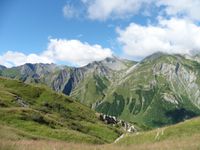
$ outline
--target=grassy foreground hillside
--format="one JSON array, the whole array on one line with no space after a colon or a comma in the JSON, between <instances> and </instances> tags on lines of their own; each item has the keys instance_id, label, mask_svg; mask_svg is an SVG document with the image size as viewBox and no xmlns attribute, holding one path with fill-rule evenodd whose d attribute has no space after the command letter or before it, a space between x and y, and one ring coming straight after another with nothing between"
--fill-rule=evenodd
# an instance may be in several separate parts
<instances>
[{"instance_id":1,"label":"grassy foreground hillside","mask_svg":"<svg viewBox=\"0 0 200 150\"><path fill-rule=\"evenodd\" d=\"M178 124L171 126L156 129L151 131L143 132L136 134L127 134L121 139L118 142L119 145L132 145L139 146L144 145L152 147L153 145L157 145L157 148L162 149L173 149L177 148L186 149L200 149L200 117L189 120L187 120Z\"/></svg>"},{"instance_id":2,"label":"grassy foreground hillside","mask_svg":"<svg viewBox=\"0 0 200 150\"><path fill-rule=\"evenodd\" d=\"M84 144L77 144L64 142L60 141L46 140L10 140L6 140L4 138L0 142L0 149L15 150L19 150L23 149L30 150L41 150L39 149L48 150L55 150L53 149L60 150L97 150L95 149L102 150L135 150L133 149L140 150L200 150L200 118L196 118L191 120L190 120L171 126L157 129L137 134L127 134L120 140L115 144L96 145ZM12 128L5 127L1 128L0 133L1 133L0 137L7 135L14 137L16 137L16 133L14 132Z\"/></svg>"},{"instance_id":3,"label":"grassy foreground hillside","mask_svg":"<svg viewBox=\"0 0 200 150\"><path fill-rule=\"evenodd\" d=\"M4 141L35 140L55 140L71 142L86 143L93 143L97 144L108 143L112 142L121 134L119 130L110 126L108 126L99 121L96 116L94 111L91 110L87 107L79 103L74 101L68 97L61 94L58 94L45 87L36 87L32 85L25 84L19 81L2 78L0 78L0 141L6 140Z\"/></svg>"}]
</instances>

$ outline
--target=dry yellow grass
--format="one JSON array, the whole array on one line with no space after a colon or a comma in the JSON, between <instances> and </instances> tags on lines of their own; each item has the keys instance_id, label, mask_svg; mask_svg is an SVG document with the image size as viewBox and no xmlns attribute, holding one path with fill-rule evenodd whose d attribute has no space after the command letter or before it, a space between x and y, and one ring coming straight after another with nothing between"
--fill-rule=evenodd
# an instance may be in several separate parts
<instances>
[{"instance_id":1,"label":"dry yellow grass","mask_svg":"<svg viewBox=\"0 0 200 150\"><path fill-rule=\"evenodd\" d=\"M69 143L57 141L50 141L38 140L40 141L32 140L22 140L18 141L0 140L0 149L5 150L199 150L200 148L200 135L198 134L199 135L194 135L191 137L183 138L179 137L181 138L174 140L167 140L160 142L145 144L131 145L127 146L114 144L100 145L79 144L73 143Z\"/></svg>"}]
</instances>

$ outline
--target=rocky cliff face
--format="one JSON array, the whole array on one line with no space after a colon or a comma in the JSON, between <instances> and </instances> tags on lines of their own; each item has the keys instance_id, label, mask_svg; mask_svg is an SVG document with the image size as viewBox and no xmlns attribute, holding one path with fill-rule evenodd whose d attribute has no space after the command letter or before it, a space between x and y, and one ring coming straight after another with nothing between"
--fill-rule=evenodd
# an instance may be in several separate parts
<instances>
[{"instance_id":1,"label":"rocky cliff face","mask_svg":"<svg viewBox=\"0 0 200 150\"><path fill-rule=\"evenodd\" d=\"M170 85L172 88L172 92L177 93L179 94L180 100L182 100L180 94L185 94L191 101L195 105L200 108L200 100L199 95L200 97L200 92L199 90L200 88L198 84L198 75L199 75L197 70L190 69L184 66L185 65L178 62L177 63L173 65L171 64L161 63L163 64L156 64L154 70L154 75L163 76L168 80ZM175 102L178 103L178 102L179 101Z\"/></svg>"}]
</instances>

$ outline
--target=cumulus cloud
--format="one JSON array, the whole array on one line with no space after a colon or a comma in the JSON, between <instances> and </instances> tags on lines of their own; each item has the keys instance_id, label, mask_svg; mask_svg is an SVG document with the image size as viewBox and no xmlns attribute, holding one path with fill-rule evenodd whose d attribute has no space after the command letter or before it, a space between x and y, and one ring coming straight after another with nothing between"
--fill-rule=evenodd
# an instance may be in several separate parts
<instances>
[{"instance_id":1,"label":"cumulus cloud","mask_svg":"<svg viewBox=\"0 0 200 150\"><path fill-rule=\"evenodd\" d=\"M131 16L135 14L140 10L141 6L143 6L147 4L149 4L154 0L82 0L87 6L88 17L91 19L104 20L105 20L111 17L112 18L122 18L126 17L130 15Z\"/></svg>"},{"instance_id":2,"label":"cumulus cloud","mask_svg":"<svg viewBox=\"0 0 200 150\"><path fill-rule=\"evenodd\" d=\"M64 17L69 18L78 17L79 13L77 9L73 6L69 4L67 4L63 7L63 11L62 9Z\"/></svg>"},{"instance_id":3,"label":"cumulus cloud","mask_svg":"<svg viewBox=\"0 0 200 150\"><path fill-rule=\"evenodd\" d=\"M0 64L8 67L17 66L22 65L26 63L41 63L39 62L46 63L51 63L54 61L52 60L51 59L41 55L42 56L35 54L30 54L26 55L23 53L15 51L7 51L6 53L1 56L0 57Z\"/></svg>"},{"instance_id":4,"label":"cumulus cloud","mask_svg":"<svg viewBox=\"0 0 200 150\"><path fill-rule=\"evenodd\" d=\"M196 50L200 51L200 41L199 43L200 35L200 27L190 21L181 19L173 18L169 19L169 20L161 18L158 24L156 25L151 25L143 26L138 24L132 23L127 27L124 29L117 28L118 36L118 41L122 44L124 52L126 55L134 57L144 57L149 55L155 52L160 51L170 53L181 53L190 54L192 50L193 51Z\"/></svg>"},{"instance_id":5,"label":"cumulus cloud","mask_svg":"<svg viewBox=\"0 0 200 150\"><path fill-rule=\"evenodd\" d=\"M112 56L112 52L111 49L107 48L103 48L102 46L95 44L97 45L91 45L87 43L83 43L78 40L71 40L55 39L51 39L47 50L42 54L44 55L57 61L66 61L76 65L81 66L85 65L90 62L97 60L101 60L107 57L111 57Z\"/></svg>"},{"instance_id":6,"label":"cumulus cloud","mask_svg":"<svg viewBox=\"0 0 200 150\"><path fill-rule=\"evenodd\" d=\"M88 64L89 62L101 60L107 57L111 57L112 53L111 49L105 48L99 45L91 45L87 43L83 43L77 40L54 39L50 39L47 49L40 54L29 54L27 55L23 53L15 51L9 51L0 56L0 64L8 67L17 66L27 63L55 63L59 62L68 63L79 66L82 66Z\"/></svg>"},{"instance_id":7,"label":"cumulus cloud","mask_svg":"<svg viewBox=\"0 0 200 150\"><path fill-rule=\"evenodd\" d=\"M200 15L199 11L200 5L200 1L198 0L108 0L82 0L83 4L85 4L89 18L95 20L105 20L111 18L120 18L120 19L129 17L137 14L141 14L143 15L147 14L151 14L151 8L158 8L157 11L158 14L163 14L160 12L165 12L166 15L176 17L178 16L185 17L192 20L199 21L200 19Z\"/></svg>"},{"instance_id":8,"label":"cumulus cloud","mask_svg":"<svg viewBox=\"0 0 200 150\"><path fill-rule=\"evenodd\" d=\"M200 51L200 45L198 41L200 38L200 27L198 24L200 21L200 15L199 11L200 5L200 0L108 0L82 0L82 2L86 4L87 8L88 16L91 19L102 20L106 20L112 18L123 18L132 16L138 14L142 15L146 12L151 14L151 8L156 8L154 13L155 17L161 16L157 23L154 22L147 25L143 25L132 23L124 29L117 28L118 37L118 41L122 44L124 53L129 56L144 57L157 51L161 51L169 53L184 53L188 54L192 51Z\"/></svg>"},{"instance_id":9,"label":"cumulus cloud","mask_svg":"<svg viewBox=\"0 0 200 150\"><path fill-rule=\"evenodd\" d=\"M200 15L199 11L200 5L200 1L198 0L157 0L157 6L165 6L164 10L166 14L172 16L170 15L175 16L173 15L178 16L180 16L189 18L189 19L197 21L200 20Z\"/></svg>"}]
</instances>

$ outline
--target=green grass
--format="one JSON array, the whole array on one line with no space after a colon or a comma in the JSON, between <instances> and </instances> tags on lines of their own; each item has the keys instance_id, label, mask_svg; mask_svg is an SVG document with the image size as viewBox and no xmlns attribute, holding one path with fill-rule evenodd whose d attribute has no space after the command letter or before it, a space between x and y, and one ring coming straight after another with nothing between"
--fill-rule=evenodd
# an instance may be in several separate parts
<instances>
[{"instance_id":1,"label":"green grass","mask_svg":"<svg viewBox=\"0 0 200 150\"><path fill-rule=\"evenodd\" d=\"M178 124L162 128L156 129L151 131L141 132L138 134L127 134L120 140L115 144L110 144L96 145L84 143L75 143L60 141L61 140L48 139L35 137L31 135L26 132L23 132L14 128L9 127L0 125L0 149L5 150L19 150L23 149L30 150L50 150L54 149L61 150L95 150L93 149L102 150L135 150L133 149L140 150L199 150L200 146L200 118L193 118L195 119L188 120Z\"/></svg>"},{"instance_id":2,"label":"green grass","mask_svg":"<svg viewBox=\"0 0 200 150\"><path fill-rule=\"evenodd\" d=\"M25 84L19 81L0 78L0 125L7 127L13 128L22 132L27 133L24 135L29 135L32 137L36 137L45 139L64 140L62 141L93 143L109 143L114 141L122 132L116 128L106 125L99 121L94 111L87 107L73 100L68 97L61 94L58 94L45 87L36 86Z\"/></svg>"},{"instance_id":3,"label":"green grass","mask_svg":"<svg viewBox=\"0 0 200 150\"><path fill-rule=\"evenodd\" d=\"M6 69L2 71L1 75L7 77L13 78L18 77L20 76L20 72L17 68L14 68L10 69Z\"/></svg>"},{"instance_id":4,"label":"green grass","mask_svg":"<svg viewBox=\"0 0 200 150\"><path fill-rule=\"evenodd\" d=\"M99 100L103 99L103 98L105 95L107 88L109 85L110 84L108 79L105 77L101 77L97 75L93 74L89 75L88 75L72 93L71 96L74 97L82 103L90 107L96 102Z\"/></svg>"},{"instance_id":5,"label":"green grass","mask_svg":"<svg viewBox=\"0 0 200 150\"><path fill-rule=\"evenodd\" d=\"M155 129L151 131L143 132L142 132L138 134L128 134L118 142L118 144L123 145L132 145L147 144L151 144L164 141L171 140L177 141L183 139L191 138L194 136L200 135L200 117L189 120L187 120L178 124L166 127ZM187 144L192 144L190 143L189 143Z\"/></svg>"}]
</instances>

